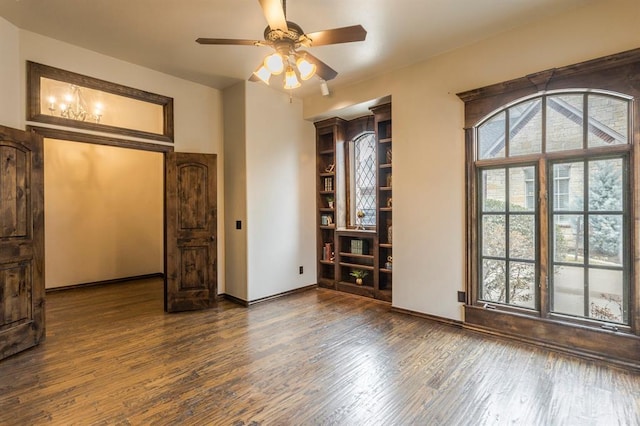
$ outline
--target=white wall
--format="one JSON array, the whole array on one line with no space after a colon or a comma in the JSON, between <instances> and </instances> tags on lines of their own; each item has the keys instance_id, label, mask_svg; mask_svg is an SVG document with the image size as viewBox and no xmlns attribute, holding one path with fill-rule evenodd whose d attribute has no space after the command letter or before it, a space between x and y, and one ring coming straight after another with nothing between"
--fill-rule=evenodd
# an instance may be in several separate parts
<instances>
[{"instance_id":1,"label":"white wall","mask_svg":"<svg viewBox=\"0 0 640 426\"><path fill-rule=\"evenodd\" d=\"M97 78L174 98L175 150L181 152L213 153L218 155L218 265L224 265L224 202L222 189L224 181L222 146L223 140L222 93L218 90L174 77L26 31L18 30L0 17L0 52L7 52L0 66L0 83L2 90L2 100L0 110L0 124L23 129L26 125L25 118L26 67L25 61L30 60ZM224 268L218 267L218 292L224 292L225 288ZM58 243L45 230L45 240L57 247Z\"/></svg>"},{"instance_id":2,"label":"white wall","mask_svg":"<svg viewBox=\"0 0 640 426\"><path fill-rule=\"evenodd\" d=\"M46 260L45 265L46 287L50 288L158 273L163 272L163 157L161 153L50 139L44 140L45 169L45 246Z\"/></svg>"},{"instance_id":3,"label":"white wall","mask_svg":"<svg viewBox=\"0 0 640 426\"><path fill-rule=\"evenodd\" d=\"M225 180L224 184L225 214L225 234L226 238L225 251L226 293L244 301L248 301L247 270L247 211L246 170L246 116L245 83L241 82L224 90L223 94L224 104L224 132ZM236 229L236 221L241 221L241 229Z\"/></svg>"},{"instance_id":4,"label":"white wall","mask_svg":"<svg viewBox=\"0 0 640 426\"><path fill-rule=\"evenodd\" d=\"M538 21L404 69L344 88L334 87L331 97L314 96L304 99L304 117L309 119L339 108L392 94L394 157L394 265L393 306L457 320L463 319L461 305L456 302L456 291L464 290L465 252L464 244L465 222L463 104L455 94L464 91L545 70L640 47L640 32L634 30L640 20L640 7L637 0L614 0L605 2L597 2L561 15Z\"/></svg>"},{"instance_id":5,"label":"white wall","mask_svg":"<svg viewBox=\"0 0 640 426\"><path fill-rule=\"evenodd\" d=\"M20 78L19 47L19 30L14 26L4 19L0 17L0 59L0 92L1 96L0 107L0 124L10 127L17 128L21 126L21 114L24 109L21 109L21 95L25 90L21 91L18 82Z\"/></svg>"},{"instance_id":6,"label":"white wall","mask_svg":"<svg viewBox=\"0 0 640 426\"><path fill-rule=\"evenodd\" d=\"M295 100L290 104L288 95L276 91L262 84L246 82L246 123L247 215L248 256L248 297L250 301L317 283L315 252L315 129L311 123L302 120L302 102ZM299 266L303 266L304 273L299 275Z\"/></svg>"},{"instance_id":7,"label":"white wall","mask_svg":"<svg viewBox=\"0 0 640 426\"><path fill-rule=\"evenodd\" d=\"M258 83L243 82L224 90L225 147L225 202L227 219L227 293L246 301L252 301L316 283L315 237L315 136L313 124L302 120L302 105L300 101L289 102L288 96ZM242 220L242 230L235 229L235 220ZM303 266L304 274L299 274L299 266Z\"/></svg>"}]
</instances>

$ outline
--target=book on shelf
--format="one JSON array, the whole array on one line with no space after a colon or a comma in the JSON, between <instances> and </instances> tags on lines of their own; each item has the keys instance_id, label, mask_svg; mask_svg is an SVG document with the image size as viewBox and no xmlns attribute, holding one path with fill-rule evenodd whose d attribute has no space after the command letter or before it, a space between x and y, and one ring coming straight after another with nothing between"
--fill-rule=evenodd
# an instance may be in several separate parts
<instances>
[{"instance_id":1,"label":"book on shelf","mask_svg":"<svg viewBox=\"0 0 640 426\"><path fill-rule=\"evenodd\" d=\"M350 252L353 254L363 255L368 253L368 248L366 240L354 239L351 242Z\"/></svg>"},{"instance_id":2,"label":"book on shelf","mask_svg":"<svg viewBox=\"0 0 640 426\"><path fill-rule=\"evenodd\" d=\"M329 177L325 177L324 180L324 191L333 191L333 178Z\"/></svg>"},{"instance_id":3,"label":"book on shelf","mask_svg":"<svg viewBox=\"0 0 640 426\"><path fill-rule=\"evenodd\" d=\"M324 261L329 261L333 260L332 257L332 243L328 242L326 243L325 243L323 248L322 257Z\"/></svg>"}]
</instances>

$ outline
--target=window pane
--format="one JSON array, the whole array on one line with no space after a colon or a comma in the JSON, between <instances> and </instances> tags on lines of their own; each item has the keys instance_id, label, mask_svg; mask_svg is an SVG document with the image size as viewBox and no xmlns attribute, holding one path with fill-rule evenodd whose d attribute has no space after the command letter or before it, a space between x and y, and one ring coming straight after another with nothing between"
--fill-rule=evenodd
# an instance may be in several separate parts
<instances>
[{"instance_id":1,"label":"window pane","mask_svg":"<svg viewBox=\"0 0 640 426\"><path fill-rule=\"evenodd\" d=\"M607 270L599 269L589 269L589 316L592 318L620 323L626 323L628 320L624 318L623 299L623 275L622 271Z\"/></svg>"},{"instance_id":2,"label":"window pane","mask_svg":"<svg viewBox=\"0 0 640 426\"><path fill-rule=\"evenodd\" d=\"M505 257L505 215L483 215L482 238L482 253L484 256Z\"/></svg>"},{"instance_id":3,"label":"window pane","mask_svg":"<svg viewBox=\"0 0 640 426\"><path fill-rule=\"evenodd\" d=\"M509 292L509 303L515 305L531 308L535 308L536 303L535 292L535 267L532 263L510 262L510 269Z\"/></svg>"},{"instance_id":4,"label":"window pane","mask_svg":"<svg viewBox=\"0 0 640 426\"><path fill-rule=\"evenodd\" d=\"M546 148L547 152L561 151L575 149L581 149L583 146L583 95L560 95L547 97L547 109Z\"/></svg>"},{"instance_id":5,"label":"window pane","mask_svg":"<svg viewBox=\"0 0 640 426\"><path fill-rule=\"evenodd\" d=\"M553 237L554 249L554 259L556 262L584 263L584 252L583 225L584 217L581 215L554 215L553 218L552 228L554 233Z\"/></svg>"},{"instance_id":6,"label":"window pane","mask_svg":"<svg viewBox=\"0 0 640 426\"><path fill-rule=\"evenodd\" d=\"M355 172L355 182L356 186L355 190L356 212L360 212L364 213L361 224L365 226L375 226L376 222L376 194L375 187L376 172L375 149L375 138L374 134L370 133L360 137L355 140L355 160L354 164Z\"/></svg>"},{"instance_id":7,"label":"window pane","mask_svg":"<svg viewBox=\"0 0 640 426\"><path fill-rule=\"evenodd\" d=\"M527 214L528 215L509 215L509 256L513 258L531 260L535 260L535 216Z\"/></svg>"},{"instance_id":8,"label":"window pane","mask_svg":"<svg viewBox=\"0 0 640 426\"><path fill-rule=\"evenodd\" d=\"M509 207L511 211L533 211L535 208L535 170L533 166L528 167L514 167L509 169Z\"/></svg>"},{"instance_id":9,"label":"window pane","mask_svg":"<svg viewBox=\"0 0 640 426\"><path fill-rule=\"evenodd\" d=\"M483 124L478 129L478 159L496 158L505 157L505 126L506 114L505 112L501 112Z\"/></svg>"},{"instance_id":10,"label":"window pane","mask_svg":"<svg viewBox=\"0 0 640 426\"><path fill-rule=\"evenodd\" d=\"M623 202L622 197L622 159L614 159L594 161L589 161L589 211L622 211L622 206Z\"/></svg>"},{"instance_id":11,"label":"window pane","mask_svg":"<svg viewBox=\"0 0 640 426\"><path fill-rule=\"evenodd\" d=\"M505 211L506 192L505 177L505 169L495 169L491 170L482 170L482 205L483 211Z\"/></svg>"},{"instance_id":12,"label":"window pane","mask_svg":"<svg viewBox=\"0 0 640 426\"><path fill-rule=\"evenodd\" d=\"M617 144L628 144L628 101L607 96L597 95L588 95L588 102L589 123L588 142L588 147L607 146Z\"/></svg>"},{"instance_id":13,"label":"window pane","mask_svg":"<svg viewBox=\"0 0 640 426\"><path fill-rule=\"evenodd\" d=\"M554 164L552 171L553 180L552 189L552 206L554 211L582 211L584 202L584 162L576 162L574 163L568 163Z\"/></svg>"},{"instance_id":14,"label":"window pane","mask_svg":"<svg viewBox=\"0 0 640 426\"><path fill-rule=\"evenodd\" d=\"M558 266L554 266L553 277L553 311L555 312L579 316L584 316L584 269L580 267Z\"/></svg>"},{"instance_id":15,"label":"window pane","mask_svg":"<svg viewBox=\"0 0 640 426\"><path fill-rule=\"evenodd\" d=\"M516 105L509 109L509 156L513 156L540 153L542 144L542 115L541 108L542 100L539 98Z\"/></svg>"},{"instance_id":16,"label":"window pane","mask_svg":"<svg viewBox=\"0 0 640 426\"><path fill-rule=\"evenodd\" d=\"M622 215L589 215L589 265L622 266L623 228Z\"/></svg>"},{"instance_id":17,"label":"window pane","mask_svg":"<svg viewBox=\"0 0 640 426\"><path fill-rule=\"evenodd\" d=\"M506 261L485 259L482 264L482 280L481 299L483 300L497 302L506 302Z\"/></svg>"}]
</instances>

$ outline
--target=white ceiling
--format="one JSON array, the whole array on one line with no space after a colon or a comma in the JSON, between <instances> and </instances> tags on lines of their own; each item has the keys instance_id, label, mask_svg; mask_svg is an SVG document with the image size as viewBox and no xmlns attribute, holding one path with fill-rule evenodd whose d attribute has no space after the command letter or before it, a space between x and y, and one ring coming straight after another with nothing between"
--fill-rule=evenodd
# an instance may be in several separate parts
<instances>
[{"instance_id":1,"label":"white ceiling","mask_svg":"<svg viewBox=\"0 0 640 426\"><path fill-rule=\"evenodd\" d=\"M266 22L257 0L0 0L0 15L18 27L172 75L220 89L224 88L250 76L265 55L270 51L269 47L200 45L194 42L197 37L221 38L262 39ZM406 66L535 20L600 0L288 0L287 5L287 19L298 24L307 32L360 24L368 31L365 42L313 47L309 51L340 73L329 83L330 87L354 82ZM294 91L294 97L319 92L320 79L313 78ZM272 87L280 85L272 79Z\"/></svg>"}]
</instances>

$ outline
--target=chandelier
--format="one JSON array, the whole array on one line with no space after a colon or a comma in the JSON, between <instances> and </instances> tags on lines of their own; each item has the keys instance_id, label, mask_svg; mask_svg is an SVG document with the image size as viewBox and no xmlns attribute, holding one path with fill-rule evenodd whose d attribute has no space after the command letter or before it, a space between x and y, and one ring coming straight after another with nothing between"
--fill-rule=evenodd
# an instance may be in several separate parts
<instances>
[{"instance_id":1,"label":"chandelier","mask_svg":"<svg viewBox=\"0 0 640 426\"><path fill-rule=\"evenodd\" d=\"M91 110L83 95L80 86L71 84L68 92L63 95L63 100L59 103L54 96L48 96L48 109L51 115L58 113L60 117L80 121L92 121L99 124L103 114L103 105L99 102L95 102Z\"/></svg>"}]
</instances>

